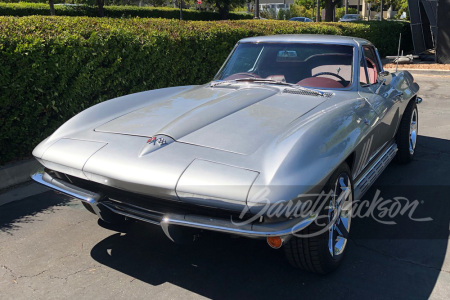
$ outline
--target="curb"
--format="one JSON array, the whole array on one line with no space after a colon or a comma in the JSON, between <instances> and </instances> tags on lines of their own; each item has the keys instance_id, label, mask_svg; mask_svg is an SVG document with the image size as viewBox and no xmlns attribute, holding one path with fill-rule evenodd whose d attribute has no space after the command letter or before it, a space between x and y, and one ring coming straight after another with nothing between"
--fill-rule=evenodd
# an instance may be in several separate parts
<instances>
[{"instance_id":1,"label":"curb","mask_svg":"<svg viewBox=\"0 0 450 300\"><path fill-rule=\"evenodd\" d=\"M19 200L45 192L49 190L49 189L31 181L30 174L35 171L42 165L34 158L18 162L11 163L0 167L0 206L11 202Z\"/></svg>"},{"instance_id":2,"label":"curb","mask_svg":"<svg viewBox=\"0 0 450 300\"><path fill-rule=\"evenodd\" d=\"M411 74L416 75L426 75L445 76L450 76L450 70L446 70L426 69L416 69L400 68L399 66L398 71L409 71ZM390 72L395 72L395 69L387 68L383 69Z\"/></svg>"},{"instance_id":3,"label":"curb","mask_svg":"<svg viewBox=\"0 0 450 300\"><path fill-rule=\"evenodd\" d=\"M28 197L34 196L51 190L44 186L34 182L28 181L12 188L4 190L5 191L0 192L0 206L5 204L24 199Z\"/></svg>"},{"instance_id":4,"label":"curb","mask_svg":"<svg viewBox=\"0 0 450 300\"><path fill-rule=\"evenodd\" d=\"M30 173L38 169L40 165L38 161L34 159L29 159L27 160L13 163L0 167L0 193L2 193L2 190L28 181L30 180Z\"/></svg>"}]
</instances>

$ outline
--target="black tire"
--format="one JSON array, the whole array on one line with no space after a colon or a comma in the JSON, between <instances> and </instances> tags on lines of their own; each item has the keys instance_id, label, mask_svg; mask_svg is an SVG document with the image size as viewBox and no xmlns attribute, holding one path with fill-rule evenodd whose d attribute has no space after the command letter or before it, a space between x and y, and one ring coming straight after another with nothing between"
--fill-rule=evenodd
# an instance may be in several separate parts
<instances>
[{"instance_id":1,"label":"black tire","mask_svg":"<svg viewBox=\"0 0 450 300\"><path fill-rule=\"evenodd\" d=\"M328 216L328 204L324 203L321 213L322 219L313 223L299 233L303 237L293 236L284 246L285 254L290 264L297 268L311 272L321 274L326 274L336 269L339 265L344 257L346 246L348 239L348 234L344 244L343 252L336 255L332 256L329 247L329 231L326 229L329 227ZM351 187L351 201L353 198L353 183L351 179L351 172L349 166L344 162L333 174L330 178L325 188L325 192L335 189L336 183L342 174L346 174L349 183ZM350 229L351 213L350 214L350 220L348 223L348 230ZM323 199L329 202L329 200Z\"/></svg>"},{"instance_id":2,"label":"black tire","mask_svg":"<svg viewBox=\"0 0 450 300\"><path fill-rule=\"evenodd\" d=\"M399 163L404 164L408 163L412 161L415 153L415 147L417 143L418 125L418 114L417 105L414 99L410 101L410 102L405 110L400 123L396 137L396 142L398 147L398 151L396 155L396 161ZM415 112L415 117L416 127L415 132L414 145L411 145L411 135L412 119Z\"/></svg>"}]
</instances>

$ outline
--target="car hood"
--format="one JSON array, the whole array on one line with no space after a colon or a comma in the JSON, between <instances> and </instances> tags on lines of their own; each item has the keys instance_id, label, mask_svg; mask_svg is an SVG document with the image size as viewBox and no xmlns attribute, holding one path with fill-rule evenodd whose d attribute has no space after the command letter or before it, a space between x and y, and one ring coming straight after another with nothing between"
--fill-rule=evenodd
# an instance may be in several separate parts
<instances>
[{"instance_id":1,"label":"car hood","mask_svg":"<svg viewBox=\"0 0 450 300\"><path fill-rule=\"evenodd\" d=\"M325 101L323 97L288 94L277 87L248 85L237 89L212 87L206 86L191 90L162 101L154 101L147 106L121 116L97 127L94 131L101 132L149 137L157 135L167 135L176 141L206 147L242 154L251 154L266 141L273 139L290 123Z\"/></svg>"}]
</instances>

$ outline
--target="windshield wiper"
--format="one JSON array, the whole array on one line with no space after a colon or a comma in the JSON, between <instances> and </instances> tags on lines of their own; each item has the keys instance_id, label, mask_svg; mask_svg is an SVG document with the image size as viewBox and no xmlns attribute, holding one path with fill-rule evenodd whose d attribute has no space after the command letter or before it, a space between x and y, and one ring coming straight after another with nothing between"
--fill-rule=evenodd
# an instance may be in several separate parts
<instances>
[{"instance_id":1,"label":"windshield wiper","mask_svg":"<svg viewBox=\"0 0 450 300\"><path fill-rule=\"evenodd\" d=\"M211 87L213 87L217 85L227 83L231 84L233 82L241 82L245 81L257 83L266 83L282 85L288 86L294 89L296 89L306 91L322 96L326 95L325 94L324 92L314 89L308 88L291 83L289 83L282 81L278 81L273 79L257 78L240 78L238 79L222 81L211 83Z\"/></svg>"},{"instance_id":2,"label":"windshield wiper","mask_svg":"<svg viewBox=\"0 0 450 300\"><path fill-rule=\"evenodd\" d=\"M284 85L292 85L289 83L284 82L286 81L281 81L272 79L258 78L241 78L239 79L234 80L237 81L245 81L254 82L259 83L257 82L266 83L270 83Z\"/></svg>"},{"instance_id":3,"label":"windshield wiper","mask_svg":"<svg viewBox=\"0 0 450 300\"><path fill-rule=\"evenodd\" d=\"M295 89L306 91L322 96L324 96L325 93L315 89L308 88L291 83L289 83L282 81L278 81L273 79L255 78L244 78L240 79L236 79L235 81L247 81L254 82L259 83L257 82L266 83L270 83L274 84L285 85Z\"/></svg>"},{"instance_id":4,"label":"windshield wiper","mask_svg":"<svg viewBox=\"0 0 450 300\"><path fill-rule=\"evenodd\" d=\"M270 83L275 84L286 85L290 86L292 84L281 81L279 81L272 79L258 78L254 78L251 77L247 78L240 78L231 80L219 81L211 83L210 87L211 86L212 87L223 84L230 84L236 82L245 82L243 81L258 83Z\"/></svg>"},{"instance_id":5,"label":"windshield wiper","mask_svg":"<svg viewBox=\"0 0 450 300\"><path fill-rule=\"evenodd\" d=\"M223 80L219 81L216 81L211 83L210 86L210 87L214 87L218 85L225 84L233 84L231 83L235 82L235 80Z\"/></svg>"}]
</instances>

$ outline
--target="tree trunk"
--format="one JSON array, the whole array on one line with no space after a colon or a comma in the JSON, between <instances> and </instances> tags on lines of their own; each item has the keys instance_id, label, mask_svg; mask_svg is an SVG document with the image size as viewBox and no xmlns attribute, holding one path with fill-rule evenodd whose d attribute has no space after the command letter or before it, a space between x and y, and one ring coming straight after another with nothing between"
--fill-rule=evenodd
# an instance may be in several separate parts
<instances>
[{"instance_id":1,"label":"tree trunk","mask_svg":"<svg viewBox=\"0 0 450 300\"><path fill-rule=\"evenodd\" d=\"M380 21L383 21L383 0L381 0L380 3Z\"/></svg>"},{"instance_id":2,"label":"tree trunk","mask_svg":"<svg viewBox=\"0 0 450 300\"><path fill-rule=\"evenodd\" d=\"M339 2L341 0L337 0L333 2L332 0L329 0L325 1L325 22L332 22L333 20L333 12L335 7Z\"/></svg>"},{"instance_id":3,"label":"tree trunk","mask_svg":"<svg viewBox=\"0 0 450 300\"><path fill-rule=\"evenodd\" d=\"M225 3L223 7L219 7L219 13L220 17L222 20L226 20L228 18L229 10L229 6L230 5L226 4Z\"/></svg>"},{"instance_id":4,"label":"tree trunk","mask_svg":"<svg viewBox=\"0 0 450 300\"><path fill-rule=\"evenodd\" d=\"M99 17L104 17L104 0L97 0L97 4L99 9Z\"/></svg>"},{"instance_id":5,"label":"tree trunk","mask_svg":"<svg viewBox=\"0 0 450 300\"><path fill-rule=\"evenodd\" d=\"M50 11L50 15L54 16L55 15L54 2L53 0L49 0Z\"/></svg>"},{"instance_id":6,"label":"tree trunk","mask_svg":"<svg viewBox=\"0 0 450 300\"><path fill-rule=\"evenodd\" d=\"M314 21L319 22L320 22L321 12L320 4L320 0L317 0L317 2L316 9L317 7L316 14L316 20Z\"/></svg>"}]
</instances>

